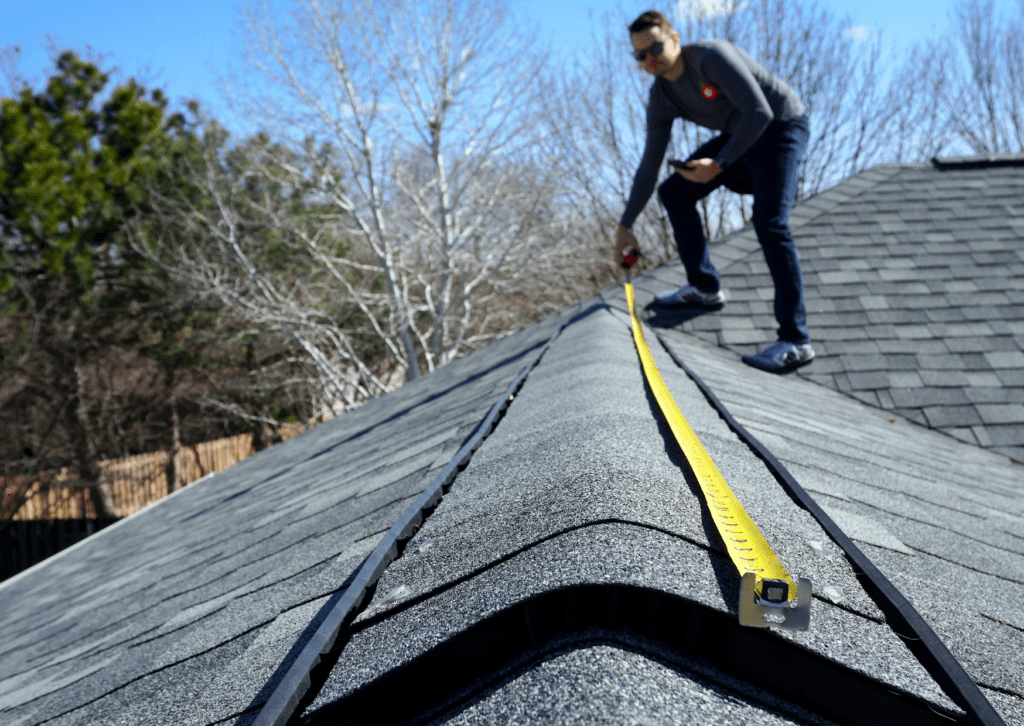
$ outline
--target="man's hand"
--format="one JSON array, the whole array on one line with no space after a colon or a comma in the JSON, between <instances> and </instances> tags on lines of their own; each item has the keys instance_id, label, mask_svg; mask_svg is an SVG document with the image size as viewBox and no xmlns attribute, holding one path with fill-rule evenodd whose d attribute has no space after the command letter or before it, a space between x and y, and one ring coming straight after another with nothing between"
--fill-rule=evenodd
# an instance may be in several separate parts
<instances>
[{"instance_id":1,"label":"man's hand","mask_svg":"<svg viewBox=\"0 0 1024 726\"><path fill-rule=\"evenodd\" d=\"M617 266L621 261L623 257L624 251L630 247L636 247L639 251L639 245L635 237L629 229L623 226L618 225L616 237L617 245L614 262Z\"/></svg>"},{"instance_id":2,"label":"man's hand","mask_svg":"<svg viewBox=\"0 0 1024 726\"><path fill-rule=\"evenodd\" d=\"M713 159L707 158L701 158L687 162L688 168L686 169L675 168L675 171L689 181L699 183L706 183L723 171Z\"/></svg>"}]
</instances>

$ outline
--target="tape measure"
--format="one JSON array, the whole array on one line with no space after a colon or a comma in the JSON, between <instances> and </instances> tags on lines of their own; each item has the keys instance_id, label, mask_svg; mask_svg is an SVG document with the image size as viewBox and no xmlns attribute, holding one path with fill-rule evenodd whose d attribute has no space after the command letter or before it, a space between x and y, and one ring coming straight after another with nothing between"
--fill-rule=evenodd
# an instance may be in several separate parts
<instances>
[{"instance_id":1,"label":"tape measure","mask_svg":"<svg viewBox=\"0 0 1024 726\"><path fill-rule=\"evenodd\" d=\"M651 355L635 312L634 287L627 282L625 286L632 324L633 336L641 361L644 374L657 402L701 487L710 513L732 561L742 578L739 608L740 624L754 627L777 627L802 630L809 626L812 587L809 579L800 578L798 587L725 480L683 415L664 382Z\"/></svg>"}]
</instances>

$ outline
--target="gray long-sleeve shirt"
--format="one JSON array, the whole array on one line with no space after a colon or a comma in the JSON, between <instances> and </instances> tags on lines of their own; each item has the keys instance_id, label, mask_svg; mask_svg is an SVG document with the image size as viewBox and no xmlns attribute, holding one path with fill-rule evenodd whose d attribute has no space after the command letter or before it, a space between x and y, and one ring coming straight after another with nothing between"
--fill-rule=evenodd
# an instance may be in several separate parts
<instances>
[{"instance_id":1,"label":"gray long-sleeve shirt","mask_svg":"<svg viewBox=\"0 0 1024 726\"><path fill-rule=\"evenodd\" d=\"M644 153L635 177L627 205L619 224L630 228L653 193L668 144L674 119L683 118L704 127L730 134L730 138L715 159L724 167L732 164L758 140L773 119L790 120L805 114L804 106L792 88L751 59L749 55L728 41L708 40L689 44L681 48L685 72L675 81L657 78L651 88L647 112L647 137Z\"/></svg>"}]
</instances>

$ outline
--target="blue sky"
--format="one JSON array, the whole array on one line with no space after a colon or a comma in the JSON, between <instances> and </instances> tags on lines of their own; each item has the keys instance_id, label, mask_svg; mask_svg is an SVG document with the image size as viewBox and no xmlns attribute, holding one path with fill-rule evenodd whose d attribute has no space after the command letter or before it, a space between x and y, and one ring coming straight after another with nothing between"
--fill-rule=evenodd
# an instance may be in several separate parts
<instances>
[{"instance_id":1,"label":"blue sky","mask_svg":"<svg viewBox=\"0 0 1024 726\"><path fill-rule=\"evenodd\" d=\"M60 46L83 50L88 44L94 51L107 54L107 64L121 68L120 79L135 75L148 85L162 87L174 103L188 97L199 97L226 125L231 125L217 86L217 79L237 56L241 45L236 33L240 0L177 0L169 2L110 0L0 0L0 46L19 45L23 50L22 74L39 82L49 71L49 60L44 49L47 35L55 36ZM946 29L949 0L823 0L816 5L841 19L849 13L852 32L876 30L902 47ZM640 0L639 4L617 0L510 0L510 7L517 16L538 21L541 38L548 40L559 54L588 43L586 22L576 23L573 18L585 19L585 8L593 8L597 19L606 8L617 16L629 8L645 9L650 6L668 10L669 4ZM1015 8L1010 0L997 0L997 8ZM711 4L721 0L699 0Z\"/></svg>"}]
</instances>

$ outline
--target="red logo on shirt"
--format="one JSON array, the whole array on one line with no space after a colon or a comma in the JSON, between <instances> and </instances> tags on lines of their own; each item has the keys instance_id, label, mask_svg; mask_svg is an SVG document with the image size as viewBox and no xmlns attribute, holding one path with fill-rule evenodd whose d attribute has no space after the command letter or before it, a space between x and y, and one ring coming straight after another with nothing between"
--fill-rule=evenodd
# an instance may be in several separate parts
<instances>
[{"instance_id":1,"label":"red logo on shirt","mask_svg":"<svg viewBox=\"0 0 1024 726\"><path fill-rule=\"evenodd\" d=\"M719 93L719 91L715 88L709 84L704 84L701 89L701 93L704 98L708 100L712 100L716 98Z\"/></svg>"}]
</instances>

